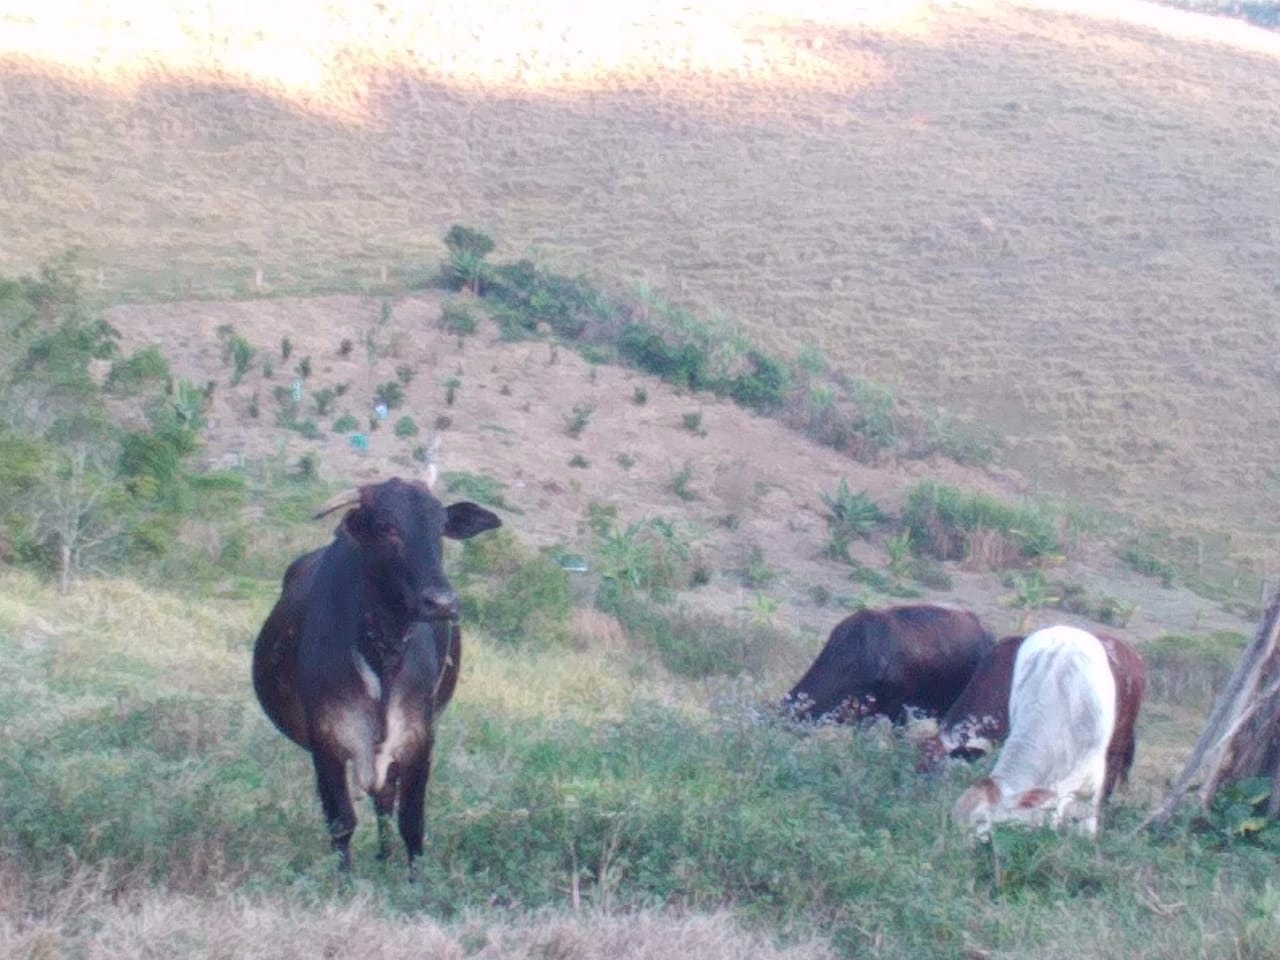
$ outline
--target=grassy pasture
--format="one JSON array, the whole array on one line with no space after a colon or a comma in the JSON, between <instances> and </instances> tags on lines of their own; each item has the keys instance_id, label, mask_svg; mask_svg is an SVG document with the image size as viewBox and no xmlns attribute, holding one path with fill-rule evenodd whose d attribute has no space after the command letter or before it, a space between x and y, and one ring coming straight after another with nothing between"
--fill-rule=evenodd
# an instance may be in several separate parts
<instances>
[{"instance_id":1,"label":"grassy pasture","mask_svg":"<svg viewBox=\"0 0 1280 960\"><path fill-rule=\"evenodd\" d=\"M606 956L658 956L685 944L701 956L1053 957L1147 957L1268 956L1280 946L1270 854L1181 828L1163 840L1134 831L1152 792L1140 784L1112 806L1098 844L1050 835L1001 835L993 847L973 848L945 822L950 803L977 772L962 765L933 780L916 775L910 739L884 729L799 731L771 716L767 706L782 678L683 681L639 650L558 648L516 652L469 632L461 693L443 720L428 813L429 845L421 884L407 885L400 858L378 865L367 804L355 842L356 880L340 885L326 847L306 756L273 731L253 702L247 676L248 648L268 599L204 602L118 580L90 581L61 596L24 574L0 576L0 878L0 952L13 956L144 955L180 950L190 956L305 954L309 947L371 944L395 957L431 947L444 956Z\"/></svg>"},{"instance_id":2,"label":"grassy pasture","mask_svg":"<svg viewBox=\"0 0 1280 960\"><path fill-rule=\"evenodd\" d=\"M219 299L220 317L233 317L247 298L334 291L401 294L434 272L449 223L476 223L515 255L630 286L633 299L679 303L787 357L815 349L833 366L925 412L938 405L1003 434L1011 487L1086 499L1157 529L1153 556L1248 575L1272 571L1279 489L1265 438L1274 434L1274 260L1277 52L1262 34L1211 38L1198 20L1119 2L1104 20L1043 2L848 14L819 3L758 4L748 11L655 3L639 14L472 3L347 9L320 5L306 24L268 7L234 16L213 4L170 4L168 20L119 0L86 11L66 4L0 15L0 203L16 229L0 237L0 275L26 270L69 244L85 247L103 301ZM442 724L423 883L407 887L401 861L376 865L367 807L357 836L354 884L336 882L304 756L270 729L248 690L248 650L287 557L316 534L301 525L317 488L251 465L247 511L184 518L149 583L93 578L62 596L23 573L0 572L0 956L313 956L316 952L449 957L1266 957L1280 954L1273 852L1227 836L1221 819L1158 838L1134 830L1195 735L1239 639L1231 634L1173 638L1152 648L1153 692L1140 735L1140 774L1096 845L1054 836L1010 835L974 850L946 825L948 807L976 769L919 779L910 742L885 730L797 732L767 711L804 658L793 638L761 628L745 640L701 613L655 615L627 638L615 620L577 605L568 624L513 645L499 597L470 620L462 688ZM778 576L760 545L743 544L737 617L768 622L777 602L761 588ZM155 337L206 350L196 305L154 308ZM764 541L802 541L822 519L785 506ZM671 494L704 498L726 483L699 464ZM600 477L606 408L579 428ZM299 302L269 298L270 356ZM744 667L731 680L687 653L699 645ZM794 504L755 481L723 501ZM674 431L723 435L715 407ZM487 396L476 370L444 396ZM375 302L348 297L351 314L377 313ZM552 495L530 482L512 500ZM518 416L501 407L503 444Z\"/></svg>"}]
</instances>

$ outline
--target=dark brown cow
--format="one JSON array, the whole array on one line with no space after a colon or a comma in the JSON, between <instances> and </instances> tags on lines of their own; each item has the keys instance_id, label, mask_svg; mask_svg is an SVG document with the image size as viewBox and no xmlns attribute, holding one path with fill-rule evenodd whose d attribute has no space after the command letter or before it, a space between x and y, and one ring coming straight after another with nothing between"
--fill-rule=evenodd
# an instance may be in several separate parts
<instances>
[{"instance_id":1,"label":"dark brown cow","mask_svg":"<svg viewBox=\"0 0 1280 960\"><path fill-rule=\"evenodd\" d=\"M798 718L846 720L881 714L899 723L906 720L908 707L935 716L947 710L964 688L979 661L993 641L991 636L973 613L955 608L930 605L908 605L879 610L861 610L837 624L816 660L783 701L784 708Z\"/></svg>"},{"instance_id":2,"label":"dark brown cow","mask_svg":"<svg viewBox=\"0 0 1280 960\"><path fill-rule=\"evenodd\" d=\"M1025 637L1011 636L1001 639L980 662L966 688L940 721L937 735L920 743L922 768L933 766L948 755L971 759L990 751L1008 736L1008 706L1016 656ZM1145 691L1145 666L1141 655L1122 639L1106 633L1094 632L1104 649L1115 680L1117 701L1114 732L1107 749L1107 765L1103 796L1108 799L1115 787L1126 782L1136 754L1136 722Z\"/></svg>"},{"instance_id":3,"label":"dark brown cow","mask_svg":"<svg viewBox=\"0 0 1280 960\"><path fill-rule=\"evenodd\" d=\"M496 515L468 501L443 506L423 483L394 479L337 496L316 517L346 509L331 544L296 559L285 572L281 596L261 629L254 648L253 683L262 708L279 730L312 755L318 790L331 838L343 871L350 869L349 841L357 823L347 785L346 764L351 763L358 785L374 798L381 856L389 847L387 822L399 803L398 822L413 876L415 858L423 853L425 794L430 771L435 719L454 692L461 654L457 599L442 570L442 537L465 539L501 525Z\"/></svg>"}]
</instances>

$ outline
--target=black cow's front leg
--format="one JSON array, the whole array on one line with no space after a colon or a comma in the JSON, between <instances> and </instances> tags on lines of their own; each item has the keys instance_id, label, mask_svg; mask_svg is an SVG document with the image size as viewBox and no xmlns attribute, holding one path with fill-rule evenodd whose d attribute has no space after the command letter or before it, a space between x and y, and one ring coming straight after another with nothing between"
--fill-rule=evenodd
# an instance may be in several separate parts
<instances>
[{"instance_id":1,"label":"black cow's front leg","mask_svg":"<svg viewBox=\"0 0 1280 960\"><path fill-rule=\"evenodd\" d=\"M317 780L317 787L333 847L340 855L339 870L344 873L349 873L351 864L349 846L356 823L356 815L347 789L345 763L342 757L322 746L318 745L311 751Z\"/></svg>"},{"instance_id":2,"label":"black cow's front leg","mask_svg":"<svg viewBox=\"0 0 1280 960\"><path fill-rule=\"evenodd\" d=\"M409 866L409 880L415 880L417 876L416 858L422 856L424 851L425 817L425 795L430 774L434 737L428 732L423 745L411 762L407 764L402 772L400 783L398 824L401 836L405 845Z\"/></svg>"}]
</instances>

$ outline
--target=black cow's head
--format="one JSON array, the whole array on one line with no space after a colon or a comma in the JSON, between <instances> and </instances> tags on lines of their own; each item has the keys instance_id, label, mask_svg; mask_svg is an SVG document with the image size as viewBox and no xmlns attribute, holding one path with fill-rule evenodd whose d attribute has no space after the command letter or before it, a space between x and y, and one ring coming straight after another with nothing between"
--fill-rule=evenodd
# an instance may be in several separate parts
<instances>
[{"instance_id":1,"label":"black cow's head","mask_svg":"<svg viewBox=\"0 0 1280 960\"><path fill-rule=\"evenodd\" d=\"M865 642L865 624L862 618L856 615L838 624L814 662L783 700L783 710L795 717L814 720L827 719L842 722L855 721L877 712L879 707L875 695L878 683L883 680L887 666Z\"/></svg>"},{"instance_id":2,"label":"black cow's head","mask_svg":"<svg viewBox=\"0 0 1280 960\"><path fill-rule=\"evenodd\" d=\"M859 718L865 713L874 711L874 705L862 702L868 693L858 681L861 664L852 643L838 635L833 635L810 668L783 700L784 709L797 718L816 719L828 718L843 721Z\"/></svg>"},{"instance_id":3,"label":"black cow's head","mask_svg":"<svg viewBox=\"0 0 1280 960\"><path fill-rule=\"evenodd\" d=\"M442 537L463 540L502 525L498 516L474 503L463 501L445 507L422 482L394 479L338 495L317 514L317 518L345 507L352 507L343 517L341 528L356 546L360 559L361 575L365 585L374 592L381 606L413 622L457 618L459 603L443 571Z\"/></svg>"}]
</instances>

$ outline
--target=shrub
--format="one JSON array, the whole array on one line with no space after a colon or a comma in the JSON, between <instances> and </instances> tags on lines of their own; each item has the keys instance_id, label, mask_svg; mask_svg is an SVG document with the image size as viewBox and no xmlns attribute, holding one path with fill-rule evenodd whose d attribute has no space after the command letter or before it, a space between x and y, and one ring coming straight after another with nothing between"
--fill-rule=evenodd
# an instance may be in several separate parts
<instances>
[{"instance_id":1,"label":"shrub","mask_svg":"<svg viewBox=\"0 0 1280 960\"><path fill-rule=\"evenodd\" d=\"M484 233L455 223L447 233L444 239L449 258L441 265L441 276L445 286L451 289L466 289L479 296L483 291L483 283L489 269L484 259L495 247L494 241Z\"/></svg>"},{"instance_id":2,"label":"shrub","mask_svg":"<svg viewBox=\"0 0 1280 960\"><path fill-rule=\"evenodd\" d=\"M292 351L292 342L288 336L284 336L281 340L280 351L282 360L286 361L290 358Z\"/></svg>"},{"instance_id":3,"label":"shrub","mask_svg":"<svg viewBox=\"0 0 1280 960\"><path fill-rule=\"evenodd\" d=\"M1120 555L1123 562L1132 569L1144 575L1159 579L1164 587L1172 587L1177 575L1177 569L1174 563L1157 555L1155 548L1149 543L1143 540L1135 540L1126 544L1122 549Z\"/></svg>"},{"instance_id":4,"label":"shrub","mask_svg":"<svg viewBox=\"0 0 1280 960\"><path fill-rule=\"evenodd\" d=\"M568 462L568 466L572 468L585 469L589 467L589 462L582 454L574 454Z\"/></svg>"},{"instance_id":5,"label":"shrub","mask_svg":"<svg viewBox=\"0 0 1280 960\"><path fill-rule=\"evenodd\" d=\"M230 382L233 386L238 384L248 372L252 365L253 359L256 351L252 346L243 336L236 334L230 325L225 325L218 330L223 342L223 362L232 366L233 370Z\"/></svg>"},{"instance_id":6,"label":"shrub","mask_svg":"<svg viewBox=\"0 0 1280 960\"><path fill-rule=\"evenodd\" d=\"M112 363L105 384L107 390L115 393L126 394L136 393L145 386L164 383L170 375L170 365L158 348L153 345L141 349L129 357Z\"/></svg>"},{"instance_id":7,"label":"shrub","mask_svg":"<svg viewBox=\"0 0 1280 960\"><path fill-rule=\"evenodd\" d=\"M772 413L781 408L787 397L791 376L783 364L755 350L750 350L746 357L750 370L739 374L733 381L728 391L730 396L740 405L761 413Z\"/></svg>"},{"instance_id":8,"label":"shrub","mask_svg":"<svg viewBox=\"0 0 1280 960\"><path fill-rule=\"evenodd\" d=\"M416 374L415 368L407 364L401 364L396 367L396 373L397 379L402 385L407 386L411 383Z\"/></svg>"},{"instance_id":9,"label":"shrub","mask_svg":"<svg viewBox=\"0 0 1280 960\"><path fill-rule=\"evenodd\" d=\"M672 589L687 583L687 566L691 553L691 544L685 531L672 522L651 518L631 523L625 530L621 530L610 520L602 522L597 530L595 570L600 571L602 596L643 592L660 599L668 597Z\"/></svg>"},{"instance_id":10,"label":"shrub","mask_svg":"<svg viewBox=\"0 0 1280 960\"><path fill-rule=\"evenodd\" d=\"M619 334L618 347L620 356L626 361L675 385L696 390L708 387L708 358L705 352L694 344L673 345L660 335L644 327L632 323L624 326Z\"/></svg>"},{"instance_id":11,"label":"shrub","mask_svg":"<svg viewBox=\"0 0 1280 960\"><path fill-rule=\"evenodd\" d=\"M697 499L697 494L690 490L689 485L694 473L694 467L691 461L686 460L682 468L672 476L670 488L680 499L687 502Z\"/></svg>"},{"instance_id":12,"label":"shrub","mask_svg":"<svg viewBox=\"0 0 1280 960\"><path fill-rule=\"evenodd\" d=\"M299 377L304 380L310 377L312 370L311 358L307 356L302 358L296 366L295 370Z\"/></svg>"},{"instance_id":13,"label":"shrub","mask_svg":"<svg viewBox=\"0 0 1280 960\"><path fill-rule=\"evenodd\" d=\"M610 311L606 298L584 278L575 278L540 268L531 259L522 260L495 268L490 279L490 293L504 308L501 319L495 314L500 325L511 325L513 334L521 335L536 331L544 323L558 336L572 340L580 338L590 322L607 316Z\"/></svg>"},{"instance_id":14,"label":"shrub","mask_svg":"<svg viewBox=\"0 0 1280 960\"><path fill-rule=\"evenodd\" d=\"M316 392L313 396L317 415L323 417L329 414L337 397L337 392L332 388L325 387Z\"/></svg>"},{"instance_id":15,"label":"shrub","mask_svg":"<svg viewBox=\"0 0 1280 960\"><path fill-rule=\"evenodd\" d=\"M594 405L587 403L581 403L574 406L571 416L565 418L565 432L569 437L578 438L587 425L594 410Z\"/></svg>"},{"instance_id":16,"label":"shrub","mask_svg":"<svg viewBox=\"0 0 1280 960\"><path fill-rule=\"evenodd\" d=\"M738 573L741 582L744 586L754 589L761 589L771 585L777 580L778 572L768 565L763 549L756 544L751 546Z\"/></svg>"},{"instance_id":17,"label":"shrub","mask_svg":"<svg viewBox=\"0 0 1280 960\"><path fill-rule=\"evenodd\" d=\"M417 424L410 416L402 416L395 422L394 431L395 436L403 438L411 438L417 436L419 431Z\"/></svg>"},{"instance_id":18,"label":"shrub","mask_svg":"<svg viewBox=\"0 0 1280 960\"><path fill-rule=\"evenodd\" d=\"M478 318L474 309L470 304L456 300L451 300L443 303L440 325L443 329L459 337L467 336L475 333L478 327Z\"/></svg>"},{"instance_id":19,"label":"shrub","mask_svg":"<svg viewBox=\"0 0 1280 960\"><path fill-rule=\"evenodd\" d=\"M405 398L404 387L397 381L389 381L378 386L374 392L375 402L385 405L389 410L393 410L403 405Z\"/></svg>"},{"instance_id":20,"label":"shrub","mask_svg":"<svg viewBox=\"0 0 1280 960\"><path fill-rule=\"evenodd\" d=\"M686 412L682 416L682 423L685 429L691 433L700 436L704 436L706 432L702 426L702 415L701 411Z\"/></svg>"},{"instance_id":21,"label":"shrub","mask_svg":"<svg viewBox=\"0 0 1280 960\"><path fill-rule=\"evenodd\" d=\"M839 482L835 493L820 492L820 498L827 511L828 538L827 551L832 558L850 562L849 547L855 538L866 538L886 517L864 489L855 494L850 491L846 481L842 478Z\"/></svg>"},{"instance_id":22,"label":"shrub","mask_svg":"<svg viewBox=\"0 0 1280 960\"><path fill-rule=\"evenodd\" d=\"M632 399L636 405L643 405L647 403L648 398L647 389L642 385L637 385L634 389Z\"/></svg>"},{"instance_id":23,"label":"shrub","mask_svg":"<svg viewBox=\"0 0 1280 960\"><path fill-rule=\"evenodd\" d=\"M871 458L883 451L892 448L897 441L897 426L894 415L895 400L888 389L872 382L859 380L852 383L852 392L860 413L853 425L864 441L863 451Z\"/></svg>"},{"instance_id":24,"label":"shrub","mask_svg":"<svg viewBox=\"0 0 1280 960\"><path fill-rule=\"evenodd\" d=\"M1059 540L1050 515L1044 509L1033 506L1011 506L987 494L963 492L953 487L923 480L908 491L903 517L903 524L910 533L914 549L941 560L967 559L974 544L984 533L991 533L1007 539L1022 559L1035 560L1046 558L1060 550Z\"/></svg>"},{"instance_id":25,"label":"shrub","mask_svg":"<svg viewBox=\"0 0 1280 960\"><path fill-rule=\"evenodd\" d=\"M357 431L360 425L358 420L349 413L344 413L332 424L332 431L335 433L348 433Z\"/></svg>"}]
</instances>

